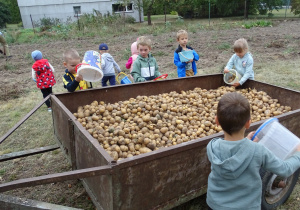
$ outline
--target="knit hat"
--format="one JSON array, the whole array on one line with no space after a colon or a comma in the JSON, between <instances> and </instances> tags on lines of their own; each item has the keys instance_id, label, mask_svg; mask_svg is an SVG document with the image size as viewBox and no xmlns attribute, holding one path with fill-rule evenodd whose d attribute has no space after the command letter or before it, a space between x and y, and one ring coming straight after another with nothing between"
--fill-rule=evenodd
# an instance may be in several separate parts
<instances>
[{"instance_id":1,"label":"knit hat","mask_svg":"<svg viewBox=\"0 0 300 210\"><path fill-rule=\"evenodd\" d=\"M42 59L43 58L42 53L38 50L36 50L31 53L32 58L36 61Z\"/></svg>"},{"instance_id":2,"label":"knit hat","mask_svg":"<svg viewBox=\"0 0 300 210\"><path fill-rule=\"evenodd\" d=\"M108 48L107 44L103 43L102 42L99 46L99 50L108 50Z\"/></svg>"}]
</instances>

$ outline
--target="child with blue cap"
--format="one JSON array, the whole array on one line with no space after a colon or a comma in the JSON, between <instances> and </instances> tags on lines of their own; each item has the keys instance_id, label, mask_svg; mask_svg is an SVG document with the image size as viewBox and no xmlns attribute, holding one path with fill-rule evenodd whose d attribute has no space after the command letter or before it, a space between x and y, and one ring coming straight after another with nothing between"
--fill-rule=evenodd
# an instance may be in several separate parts
<instances>
[{"instance_id":1,"label":"child with blue cap","mask_svg":"<svg viewBox=\"0 0 300 210\"><path fill-rule=\"evenodd\" d=\"M41 91L43 95L43 98L45 98L49 95L52 94L52 88L56 83L56 81L53 74L54 70L53 66L49 63L47 59L43 59L42 53L38 50L36 50L31 53L32 58L35 61L32 67L32 78L36 83L37 86ZM45 103L46 103L49 112L51 112L52 111L51 106L49 98Z\"/></svg>"},{"instance_id":2,"label":"child with blue cap","mask_svg":"<svg viewBox=\"0 0 300 210\"><path fill-rule=\"evenodd\" d=\"M110 85L115 85L116 83L115 69L114 69L115 67L120 74L121 70L119 66L115 61L113 57L108 53L108 47L106 43L101 43L99 46L99 51L101 55L101 67L104 75L102 79L102 87L107 86L107 82L109 81Z\"/></svg>"}]
</instances>

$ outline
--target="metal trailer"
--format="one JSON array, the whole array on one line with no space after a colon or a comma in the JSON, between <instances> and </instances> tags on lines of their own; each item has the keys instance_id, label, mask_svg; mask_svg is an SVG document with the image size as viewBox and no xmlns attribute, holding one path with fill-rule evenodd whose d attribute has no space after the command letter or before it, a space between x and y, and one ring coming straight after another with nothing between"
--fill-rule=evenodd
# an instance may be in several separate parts
<instances>
[{"instance_id":1,"label":"metal trailer","mask_svg":"<svg viewBox=\"0 0 300 210\"><path fill-rule=\"evenodd\" d=\"M177 92L191 90L197 87L205 89L216 89L224 84L222 73L213 75L199 76L116 86L75 92L51 95L54 131L57 141L72 165L73 171L15 181L0 185L0 192L10 190L21 187L25 187L54 182L82 178L83 184L97 209L170 209L206 193L207 179L210 172L210 165L206 153L206 146L212 138L223 136L223 132L186 142L166 148L162 148L152 152L135 156L118 161L114 161L110 156L76 119L72 113L77 112L77 108L95 101L103 101L107 103L112 103L129 99L141 95L155 95L173 91ZM279 99L280 104L291 106L293 111L277 116L280 122L296 135L300 136L299 122L300 118L300 92L256 81L247 81L242 88L255 88L259 91L265 91L273 98ZM263 175L264 183L263 201L266 209L279 205L287 199L296 183L299 175L299 170L287 179L287 187L273 192L270 188L274 179L267 173ZM260 121L252 124L248 131L256 130L264 121ZM271 195L268 191L272 191Z\"/></svg>"}]
</instances>

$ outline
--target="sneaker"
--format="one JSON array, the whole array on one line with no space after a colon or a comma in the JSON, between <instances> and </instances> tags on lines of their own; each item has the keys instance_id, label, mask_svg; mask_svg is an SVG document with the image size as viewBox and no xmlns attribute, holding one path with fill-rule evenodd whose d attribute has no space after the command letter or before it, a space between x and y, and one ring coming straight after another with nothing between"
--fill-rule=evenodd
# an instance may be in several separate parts
<instances>
[{"instance_id":1,"label":"sneaker","mask_svg":"<svg viewBox=\"0 0 300 210\"><path fill-rule=\"evenodd\" d=\"M52 112L52 108L50 106L48 109L48 112Z\"/></svg>"}]
</instances>

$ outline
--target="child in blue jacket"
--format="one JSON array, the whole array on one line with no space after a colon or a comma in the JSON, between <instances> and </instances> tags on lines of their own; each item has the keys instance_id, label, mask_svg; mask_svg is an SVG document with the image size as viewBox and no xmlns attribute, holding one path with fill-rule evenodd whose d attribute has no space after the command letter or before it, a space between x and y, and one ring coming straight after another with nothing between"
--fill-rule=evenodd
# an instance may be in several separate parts
<instances>
[{"instance_id":1,"label":"child in blue jacket","mask_svg":"<svg viewBox=\"0 0 300 210\"><path fill-rule=\"evenodd\" d=\"M277 157L269 150L261 144L249 140L253 137L254 131L244 138L245 130L249 128L251 123L250 105L247 99L237 92L224 94L218 103L216 120L216 124L221 126L224 132L224 138L215 138L211 140L207 146L207 152L208 158L211 163L211 172L208 178L207 199L207 203L210 209L221 210L239 210L244 209L261 210L262 182L260 172L261 168L283 177L288 177L300 168L300 146L298 146L296 153L286 160L282 160Z\"/></svg>"},{"instance_id":2,"label":"child in blue jacket","mask_svg":"<svg viewBox=\"0 0 300 210\"><path fill-rule=\"evenodd\" d=\"M187 45L188 41L188 33L184 30L179 30L177 33L177 42L180 44L174 53L174 63L177 67L177 71L178 77L180 77L193 76L197 74L197 71L196 62L194 62L199 60L199 56L193 48ZM194 58L190 60L187 62L181 62L179 57L179 53L185 51L187 51L192 49Z\"/></svg>"}]
</instances>

